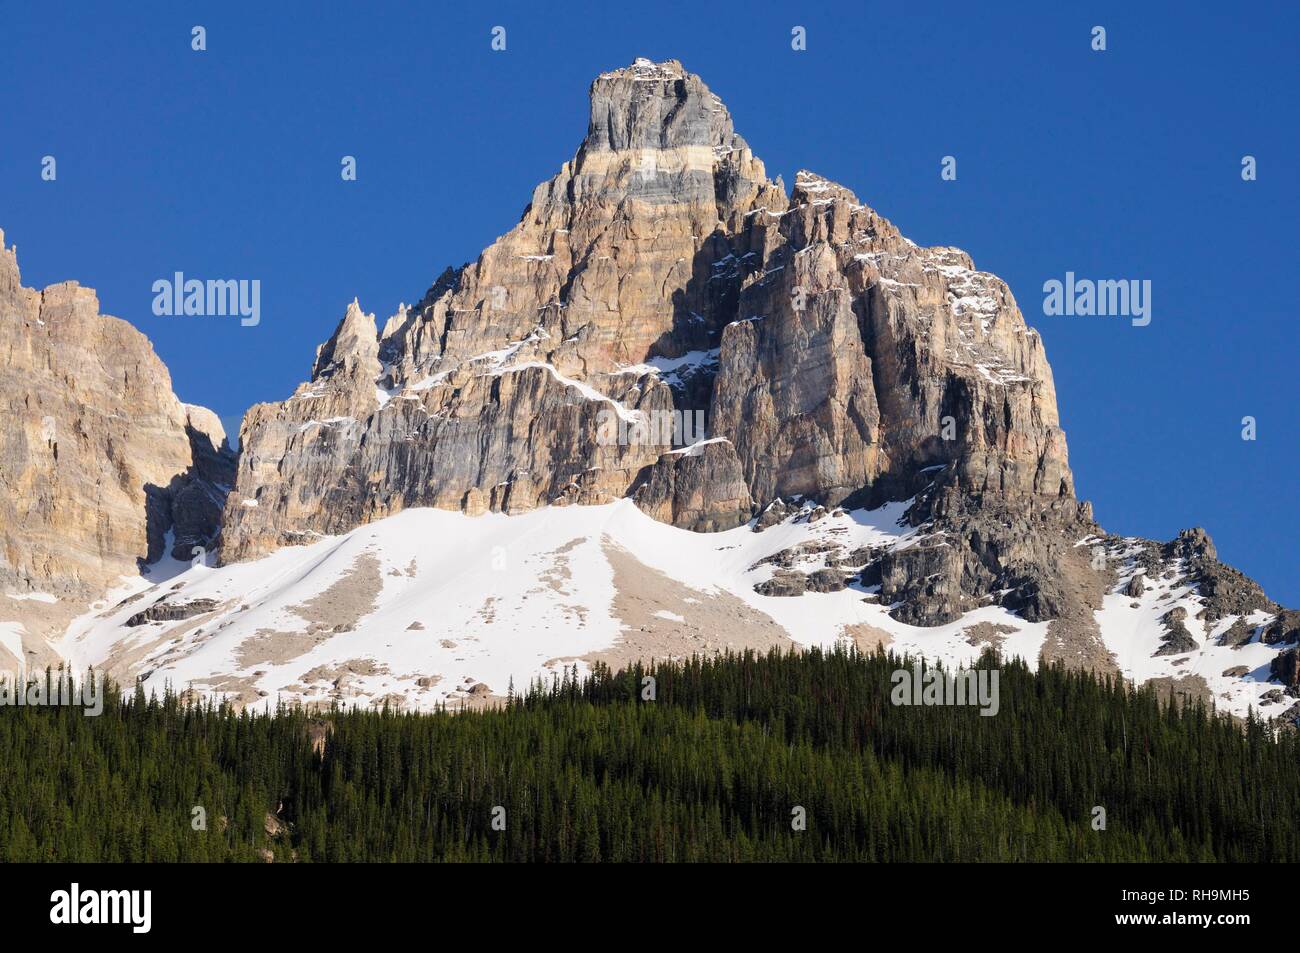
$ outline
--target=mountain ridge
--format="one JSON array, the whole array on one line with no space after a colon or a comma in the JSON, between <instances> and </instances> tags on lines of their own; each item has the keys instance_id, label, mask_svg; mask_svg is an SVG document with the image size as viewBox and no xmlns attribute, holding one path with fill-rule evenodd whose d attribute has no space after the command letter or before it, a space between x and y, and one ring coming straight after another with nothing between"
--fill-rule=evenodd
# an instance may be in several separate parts
<instances>
[{"instance_id":1,"label":"mountain ridge","mask_svg":"<svg viewBox=\"0 0 1300 953\"><path fill-rule=\"evenodd\" d=\"M802 169L787 194L736 132L721 100L676 61L638 61L592 82L588 131L571 160L535 190L517 225L466 265L443 271L416 304L380 322L355 300L313 358L311 375L288 400L257 404L244 416L238 460L190 451L193 466L235 466L220 517L219 567L185 565L191 532L143 546L153 570L115 593L116 605L76 619L57 651L153 688L177 680L254 706L279 695L306 702L396 700L413 705L501 696L503 679L534 677L560 659L580 664L761 644L893 643L936 658L1006 643L1028 658L1163 683L1169 692L1216 702L1237 714L1262 703L1299 715L1298 618L1218 559L1207 534L1195 529L1166 544L1107 534L1076 495L1047 356L1006 284L951 246L919 247L844 187ZM513 571L508 554L522 544L539 587L518 592L511 638L468 656L437 602L421 601L403 632L417 647L392 653L394 614L412 580L459 607L455 626L508 628L496 589ZM458 568L436 554L438 539L408 540L406 522L422 521L460 540L471 564ZM557 642L546 659L526 650L531 624L573 627L573 644ZM506 565L472 539L474 525L497 527ZM645 563L647 543L694 556L684 577L670 557ZM460 606L439 575L454 571L482 603ZM295 582L265 589L259 574L279 565ZM545 550L513 537L541 524ZM316 571L337 549L349 556L329 573ZM706 431L679 438L697 416ZM264 594L244 604L237 586ZM443 568L429 576L421 554Z\"/></svg>"}]
</instances>

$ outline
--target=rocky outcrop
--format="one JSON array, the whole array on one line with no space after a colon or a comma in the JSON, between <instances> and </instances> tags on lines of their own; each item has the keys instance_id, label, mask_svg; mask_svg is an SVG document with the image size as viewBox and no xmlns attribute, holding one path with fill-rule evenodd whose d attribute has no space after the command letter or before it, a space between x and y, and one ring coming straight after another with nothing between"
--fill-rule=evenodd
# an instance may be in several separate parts
<instances>
[{"instance_id":1,"label":"rocky outcrop","mask_svg":"<svg viewBox=\"0 0 1300 953\"><path fill-rule=\"evenodd\" d=\"M6 422L0 440L0 621L20 626L25 663L43 665L57 660L44 644L107 588L168 552L189 560L194 546L211 547L235 468L220 425L211 412L181 403L172 391L169 374L145 337L126 322L100 313L96 292L69 281L38 291L21 285L16 250L6 249L0 232L0 402ZM18 661L10 650L0 646L0 667L13 668Z\"/></svg>"},{"instance_id":2,"label":"rocky outcrop","mask_svg":"<svg viewBox=\"0 0 1300 953\"><path fill-rule=\"evenodd\" d=\"M706 532L727 530L748 522L752 514L752 501L733 447L725 438L701 441L689 447L664 454L651 468L646 482L636 490L634 498L641 508L656 519L691 530Z\"/></svg>"},{"instance_id":3,"label":"rocky outcrop","mask_svg":"<svg viewBox=\"0 0 1300 953\"><path fill-rule=\"evenodd\" d=\"M783 501L778 498L764 508L755 521L753 528L753 532L760 532L783 521L787 515L787 511Z\"/></svg>"},{"instance_id":4,"label":"rocky outcrop","mask_svg":"<svg viewBox=\"0 0 1300 953\"><path fill-rule=\"evenodd\" d=\"M1261 641L1266 644L1286 645L1300 643L1300 611L1294 610L1282 610L1277 615L1264 629L1261 634Z\"/></svg>"},{"instance_id":5,"label":"rocky outcrop","mask_svg":"<svg viewBox=\"0 0 1300 953\"><path fill-rule=\"evenodd\" d=\"M1015 503L996 497L969 495L939 476L934 485L919 495L908 516L925 531L916 545L883 552L878 563L864 571L864 579L880 579L882 601L898 604L894 617L912 624L935 625L950 622L996 593L998 602L1033 622L1085 614L1100 598L1100 582L1078 541L1097 531L1089 506L1068 498Z\"/></svg>"},{"instance_id":6,"label":"rocky outcrop","mask_svg":"<svg viewBox=\"0 0 1300 953\"><path fill-rule=\"evenodd\" d=\"M1270 664L1270 679L1279 681L1288 688L1294 690L1300 690L1300 649L1292 648L1286 650L1273 658Z\"/></svg>"},{"instance_id":7,"label":"rocky outcrop","mask_svg":"<svg viewBox=\"0 0 1300 953\"><path fill-rule=\"evenodd\" d=\"M175 602L164 599L129 617L124 624L129 627L135 627L153 622L177 621L208 613L217 608L218 603L211 599L198 599L188 602Z\"/></svg>"},{"instance_id":8,"label":"rocky outcrop","mask_svg":"<svg viewBox=\"0 0 1300 953\"><path fill-rule=\"evenodd\" d=\"M1282 608L1267 597L1259 585L1239 571L1219 561L1213 542L1204 528L1197 527L1179 532L1179 536L1160 548L1161 559L1180 561L1184 577L1189 584L1195 585L1205 601L1205 618L1211 622L1230 615L1244 615L1257 611L1276 613Z\"/></svg>"},{"instance_id":9,"label":"rocky outcrop","mask_svg":"<svg viewBox=\"0 0 1300 953\"><path fill-rule=\"evenodd\" d=\"M794 597L801 596L807 591L808 583L808 575L800 571L780 569L776 571L771 578L755 585L754 589L760 595L776 597Z\"/></svg>"},{"instance_id":10,"label":"rocky outcrop","mask_svg":"<svg viewBox=\"0 0 1300 953\"><path fill-rule=\"evenodd\" d=\"M847 584L851 577L846 577L845 573L829 568L823 568L809 574L807 585L809 591L822 593L835 592L845 589Z\"/></svg>"},{"instance_id":11,"label":"rocky outcrop","mask_svg":"<svg viewBox=\"0 0 1300 953\"><path fill-rule=\"evenodd\" d=\"M1163 615L1160 620L1165 629L1161 647L1155 652L1157 656L1182 654L1193 651L1199 646L1186 626L1187 610L1181 607L1176 607Z\"/></svg>"},{"instance_id":12,"label":"rocky outcrop","mask_svg":"<svg viewBox=\"0 0 1300 953\"><path fill-rule=\"evenodd\" d=\"M1219 644L1239 648L1251 642L1256 632L1256 626L1252 625L1244 619L1239 618L1235 620L1219 638Z\"/></svg>"}]
</instances>

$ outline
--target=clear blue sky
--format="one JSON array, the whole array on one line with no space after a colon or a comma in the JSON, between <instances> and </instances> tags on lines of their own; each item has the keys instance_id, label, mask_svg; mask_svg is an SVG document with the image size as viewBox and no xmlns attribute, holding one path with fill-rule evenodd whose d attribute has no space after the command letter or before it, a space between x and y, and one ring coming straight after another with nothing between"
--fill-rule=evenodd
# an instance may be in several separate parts
<instances>
[{"instance_id":1,"label":"clear blue sky","mask_svg":"<svg viewBox=\"0 0 1300 953\"><path fill-rule=\"evenodd\" d=\"M1300 606L1300 438L1296 424L1298 196L1297 11L1295 4L1099 3L858 3L769 3L489 4L263 3L8 4L0 33L0 227L19 248L25 283L38 287L71 277L98 289L104 310L133 322L153 340L183 398L237 418L251 402L287 397L354 295L381 319L420 295L445 265L467 261L517 221L535 186L571 155L586 129L588 84L597 73L642 57L679 59L727 102L739 130L775 176L807 167L848 186L920 244L956 244L1006 280L1047 345L1079 490L1109 530L1164 539L1195 523L1207 527L1224 558L1260 580L1275 598ZM152 281L180 270L195 276L260 278L263 322L152 316ZM1144 329L1118 319L1043 316L1041 284L1070 270L1083 277L1151 279L1154 320ZM340 180L342 155L358 157L358 182ZM1258 182L1241 181L1242 155L1258 157ZM942 156L958 158L958 181L940 181ZM1091 27L1107 27L1108 51L1090 51ZM207 52L190 50L192 25L207 27ZM489 49L492 26L507 27L507 52ZM792 26L807 27L808 51L790 50ZM1258 418L1258 440L1240 440L1242 416ZM58 159L56 182L40 180L43 155Z\"/></svg>"}]
</instances>

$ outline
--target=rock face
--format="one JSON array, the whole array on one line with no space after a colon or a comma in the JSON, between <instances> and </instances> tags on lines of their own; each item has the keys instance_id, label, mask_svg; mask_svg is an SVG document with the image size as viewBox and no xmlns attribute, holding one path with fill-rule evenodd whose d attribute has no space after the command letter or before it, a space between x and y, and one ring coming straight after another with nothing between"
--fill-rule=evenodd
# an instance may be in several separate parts
<instances>
[{"instance_id":1,"label":"rock face","mask_svg":"<svg viewBox=\"0 0 1300 953\"><path fill-rule=\"evenodd\" d=\"M1175 655L1184 654L1195 650L1199 646L1186 626L1187 612L1183 607L1177 607L1164 615L1161 619L1166 631L1164 643L1157 651L1157 655Z\"/></svg>"},{"instance_id":2,"label":"rock face","mask_svg":"<svg viewBox=\"0 0 1300 953\"><path fill-rule=\"evenodd\" d=\"M403 306L382 328L354 302L292 399L254 407L244 420L238 487L228 500L221 555L235 561L417 506L521 512L552 503L600 503L629 494L660 520L703 531L731 528L780 497L805 496L827 504L907 498L930 483L961 486L964 492L1050 504L1073 495L1049 368L1038 335L1026 326L1006 285L954 248L920 249L846 189L801 171L791 192L768 178L716 95L678 63L640 61L597 78L591 87L589 132L572 160L537 188L520 222L471 264L444 272L413 308ZM700 456L666 453L703 435L715 440Z\"/></svg>"},{"instance_id":3,"label":"rock face","mask_svg":"<svg viewBox=\"0 0 1300 953\"><path fill-rule=\"evenodd\" d=\"M189 560L194 546L212 546L235 463L214 413L182 403L172 392L169 374L145 337L124 321L100 314L95 291L67 281L39 291L22 287L15 249L6 249L0 232L0 400L6 423L0 434L0 624L18 636L26 665L43 665L57 660L44 643L124 575L137 575L142 565L163 557L170 537L174 556ZM0 669L17 667L13 639L0 648Z\"/></svg>"},{"instance_id":4,"label":"rock face","mask_svg":"<svg viewBox=\"0 0 1300 953\"><path fill-rule=\"evenodd\" d=\"M1300 649L1292 648L1281 653L1270 662L1270 678L1281 682L1290 689L1300 690Z\"/></svg>"},{"instance_id":5,"label":"rock face","mask_svg":"<svg viewBox=\"0 0 1300 953\"><path fill-rule=\"evenodd\" d=\"M696 531L707 532L726 530L741 525L749 520L753 509L751 496L733 448L727 440L719 438L699 442L687 448L666 453L651 467L647 481L635 491L636 502L646 512L660 521Z\"/></svg>"}]
</instances>

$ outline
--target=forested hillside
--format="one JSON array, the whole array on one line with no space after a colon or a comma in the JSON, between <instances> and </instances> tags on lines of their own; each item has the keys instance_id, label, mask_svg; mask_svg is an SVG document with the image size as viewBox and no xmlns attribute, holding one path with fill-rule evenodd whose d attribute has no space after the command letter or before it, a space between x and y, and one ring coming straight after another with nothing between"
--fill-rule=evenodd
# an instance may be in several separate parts
<instances>
[{"instance_id":1,"label":"forested hillside","mask_svg":"<svg viewBox=\"0 0 1300 953\"><path fill-rule=\"evenodd\" d=\"M0 860L253 861L462 861L835 860L892 861L1048 860L1300 861L1300 740L1192 708L1180 709L1090 674L1001 663L999 713L989 718L966 706L893 706L889 675L910 662L888 655L811 651L698 659L535 686L494 711L425 714L281 711L269 717L109 691L102 717L86 717L77 708L0 708ZM1105 810L1105 830L1096 830L1097 807Z\"/></svg>"}]
</instances>

